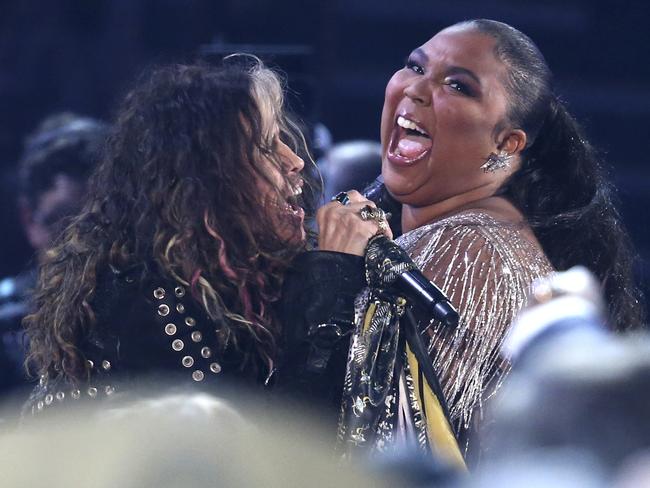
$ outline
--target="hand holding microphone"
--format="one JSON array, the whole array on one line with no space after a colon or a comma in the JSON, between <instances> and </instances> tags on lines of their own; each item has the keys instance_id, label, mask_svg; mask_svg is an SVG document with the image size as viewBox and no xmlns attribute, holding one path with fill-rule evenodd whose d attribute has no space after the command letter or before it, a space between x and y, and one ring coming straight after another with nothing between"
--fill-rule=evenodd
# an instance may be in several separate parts
<instances>
[{"instance_id":1,"label":"hand holding microphone","mask_svg":"<svg viewBox=\"0 0 650 488\"><path fill-rule=\"evenodd\" d=\"M343 192L338 195L329 203L325 205L318 210L316 218L319 229L319 249L323 251L334 251L363 256L370 239L380 233L392 239L392 233L384 218L380 218L381 214L375 203L365 197L355 190Z\"/></svg>"},{"instance_id":2,"label":"hand holding microphone","mask_svg":"<svg viewBox=\"0 0 650 488\"><path fill-rule=\"evenodd\" d=\"M366 266L368 284L388 289L396 290L424 309L436 319L449 326L455 326L458 321L458 314L442 291L425 277L405 251L392 240L392 233L387 223L387 215L373 202L356 191L340 192L330 203L318 210L317 221L320 229L319 240L319 249L350 253L366 257L366 262L371 261L378 264L372 268L377 271L376 277Z\"/></svg>"},{"instance_id":3,"label":"hand holding microphone","mask_svg":"<svg viewBox=\"0 0 650 488\"><path fill-rule=\"evenodd\" d=\"M366 252L366 277L369 285L373 285L395 290L422 308L434 318L446 325L453 327L457 325L459 318L458 313L445 295L437 286L427 279L408 255L398 244L382 235L377 235L370 240Z\"/></svg>"},{"instance_id":4,"label":"hand holding microphone","mask_svg":"<svg viewBox=\"0 0 650 488\"><path fill-rule=\"evenodd\" d=\"M438 287L425 277L405 251L391 240L377 237L369 242L368 251L381 256L394 255L393 260L400 264L404 271L396 274L392 280L392 286L398 289L443 323L449 326L457 326L459 315L447 298ZM390 195L384 184L383 178L380 174L363 192L364 196L382 208L387 209L394 214L396 218L392 219L391 224L401 235L401 223L399 217L401 213L401 204Z\"/></svg>"}]
</instances>

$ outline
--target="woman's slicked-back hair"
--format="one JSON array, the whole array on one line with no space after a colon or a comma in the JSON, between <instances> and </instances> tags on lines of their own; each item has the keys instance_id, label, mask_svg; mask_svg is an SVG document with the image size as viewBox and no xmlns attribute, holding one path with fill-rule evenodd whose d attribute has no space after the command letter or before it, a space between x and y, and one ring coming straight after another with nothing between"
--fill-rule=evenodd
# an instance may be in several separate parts
<instances>
[{"instance_id":1,"label":"woman's slicked-back hair","mask_svg":"<svg viewBox=\"0 0 650 488\"><path fill-rule=\"evenodd\" d=\"M529 37L505 23L483 19L476 19L456 24L451 28L475 31L495 39L494 55L506 66L507 77L504 81L509 104L504 125L525 131L527 135L527 144L521 155L521 167L506 183L502 191L525 215L553 265L561 271L579 263L594 271L602 282L609 307L612 326L618 329L634 328L642 322L643 316L640 293L633 279L633 266L635 255L614 203L613 190L606 176L599 153L586 141L581 128L555 94L552 74L542 54Z\"/></svg>"},{"instance_id":2,"label":"woman's slicked-back hair","mask_svg":"<svg viewBox=\"0 0 650 488\"><path fill-rule=\"evenodd\" d=\"M535 141L544 121L550 102L553 97L553 76L541 52L529 37L511 26L501 22L483 19L478 19L457 24L453 27L474 29L495 39L496 43L494 48L495 56L507 66L507 78L505 84L509 97L508 116L508 123L525 131L527 135L527 146L530 147Z\"/></svg>"},{"instance_id":3,"label":"woman's slicked-back hair","mask_svg":"<svg viewBox=\"0 0 650 488\"><path fill-rule=\"evenodd\" d=\"M304 141L284 114L282 80L252 56L233 56L218 67L203 65L172 65L148 71L127 95L119 108L103 158L90 183L89 199L83 210L45 256L35 297L36 312L25 320L31 339L31 360L39 374L60 372L77 381L85 374L85 363L75 345L95 322L93 302L98 273L109 268L120 270L139 263L152 263L161 273L190 287L193 296L211 318L223 324L225 338L236 346L243 338L252 363L272 365L278 345L279 330L271 306L277 300L283 273L293 256L302 248L302 239L287 239L287 229L297 236L302 230L286 213L288 190L297 184L283 169L283 162L274 147L278 136L294 148Z\"/></svg>"}]
</instances>

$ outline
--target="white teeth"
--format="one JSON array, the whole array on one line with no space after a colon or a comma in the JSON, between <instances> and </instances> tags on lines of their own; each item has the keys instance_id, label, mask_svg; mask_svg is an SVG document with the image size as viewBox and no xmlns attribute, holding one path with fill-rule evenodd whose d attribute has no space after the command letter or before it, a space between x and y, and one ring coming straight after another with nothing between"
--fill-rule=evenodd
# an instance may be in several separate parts
<instances>
[{"instance_id":1,"label":"white teeth","mask_svg":"<svg viewBox=\"0 0 650 488\"><path fill-rule=\"evenodd\" d=\"M296 186L298 187L295 187L293 192L292 195L294 196L298 196L302 194L303 192L303 190L301 186Z\"/></svg>"},{"instance_id":2,"label":"white teeth","mask_svg":"<svg viewBox=\"0 0 650 488\"><path fill-rule=\"evenodd\" d=\"M418 132L423 135L428 137L427 133L414 122L405 118L402 116L398 116L397 120L397 124L401 127L407 129L413 130Z\"/></svg>"}]
</instances>

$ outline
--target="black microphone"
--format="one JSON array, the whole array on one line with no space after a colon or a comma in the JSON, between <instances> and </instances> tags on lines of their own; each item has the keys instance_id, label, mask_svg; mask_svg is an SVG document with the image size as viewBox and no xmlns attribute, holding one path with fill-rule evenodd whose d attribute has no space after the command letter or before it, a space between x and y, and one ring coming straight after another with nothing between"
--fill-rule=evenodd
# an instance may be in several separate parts
<instances>
[{"instance_id":1,"label":"black microphone","mask_svg":"<svg viewBox=\"0 0 650 488\"><path fill-rule=\"evenodd\" d=\"M457 312L439 288L425 277L408 255L395 243L384 236L375 237L380 254L393 254L398 261L409 269L395 275L391 284L431 313L437 319L449 326L456 326L459 318ZM384 184L383 176L379 175L374 181L363 190L363 195L385 211L392 214L389 223L395 237L401 233L401 204L390 195Z\"/></svg>"},{"instance_id":2,"label":"black microphone","mask_svg":"<svg viewBox=\"0 0 650 488\"><path fill-rule=\"evenodd\" d=\"M366 249L366 275L368 284L386 288L393 288L402 293L429 313L436 319L448 326L456 326L459 319L458 313L441 290L425 277L405 251L395 242L380 234L370 240Z\"/></svg>"},{"instance_id":3,"label":"black microphone","mask_svg":"<svg viewBox=\"0 0 650 488\"><path fill-rule=\"evenodd\" d=\"M389 216L388 221L394 237L398 237L402 233L401 228L401 213L402 207L401 203L394 199L385 187L383 177L380 175L362 191L363 196L375 203L377 207L383 209Z\"/></svg>"}]
</instances>

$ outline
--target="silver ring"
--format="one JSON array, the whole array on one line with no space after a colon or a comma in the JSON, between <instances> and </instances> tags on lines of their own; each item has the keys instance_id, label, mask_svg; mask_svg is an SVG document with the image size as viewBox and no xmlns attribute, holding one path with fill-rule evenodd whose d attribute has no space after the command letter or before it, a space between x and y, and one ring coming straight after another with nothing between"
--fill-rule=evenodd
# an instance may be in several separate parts
<instances>
[{"instance_id":1,"label":"silver ring","mask_svg":"<svg viewBox=\"0 0 650 488\"><path fill-rule=\"evenodd\" d=\"M360 216L362 220L366 221L370 220L374 220L378 222L386 220L386 215L384 211L380 208L376 208L369 205L365 205L360 211Z\"/></svg>"},{"instance_id":2,"label":"silver ring","mask_svg":"<svg viewBox=\"0 0 650 488\"><path fill-rule=\"evenodd\" d=\"M347 205L350 203L350 199L348 193L344 191L337 193L333 198L332 196L331 201L337 201L343 205Z\"/></svg>"},{"instance_id":3,"label":"silver ring","mask_svg":"<svg viewBox=\"0 0 650 488\"><path fill-rule=\"evenodd\" d=\"M377 234L384 234L389 230L389 226L387 221L385 220L380 220L376 223L378 223L378 230Z\"/></svg>"}]
</instances>

